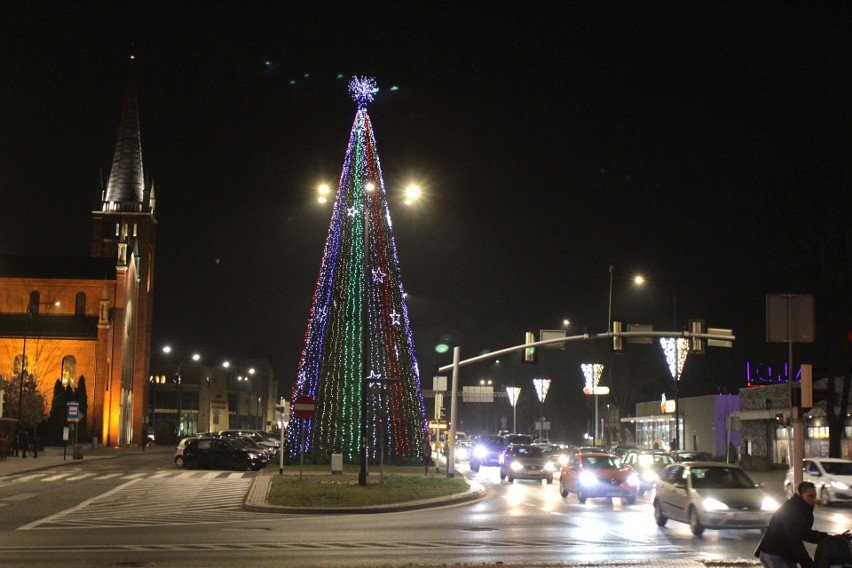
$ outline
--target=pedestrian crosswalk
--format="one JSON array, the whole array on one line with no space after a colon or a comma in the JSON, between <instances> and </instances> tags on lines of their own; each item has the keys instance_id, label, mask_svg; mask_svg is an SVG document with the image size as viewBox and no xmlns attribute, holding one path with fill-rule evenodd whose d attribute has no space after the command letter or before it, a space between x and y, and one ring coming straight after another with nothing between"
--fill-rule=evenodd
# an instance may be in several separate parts
<instances>
[{"instance_id":1,"label":"pedestrian crosswalk","mask_svg":"<svg viewBox=\"0 0 852 568\"><path fill-rule=\"evenodd\" d=\"M161 472L130 474L120 477L125 482L108 491L86 500L71 508L22 526L17 530L56 529L81 529L199 524L257 520L258 513L243 511L242 504L255 476L245 472L197 471L179 471L173 472ZM56 475L49 475L42 480L46 482ZM98 475L86 479L99 479Z\"/></svg>"},{"instance_id":2,"label":"pedestrian crosswalk","mask_svg":"<svg viewBox=\"0 0 852 568\"><path fill-rule=\"evenodd\" d=\"M211 471L195 470L165 470L149 472L113 472L98 474L75 469L62 468L61 469L23 473L17 475L5 476L3 480L4 484L11 484L37 481L47 483L53 483L83 481L98 481L114 479L129 480L146 478L158 479L235 479L254 478L257 474L253 472Z\"/></svg>"}]
</instances>

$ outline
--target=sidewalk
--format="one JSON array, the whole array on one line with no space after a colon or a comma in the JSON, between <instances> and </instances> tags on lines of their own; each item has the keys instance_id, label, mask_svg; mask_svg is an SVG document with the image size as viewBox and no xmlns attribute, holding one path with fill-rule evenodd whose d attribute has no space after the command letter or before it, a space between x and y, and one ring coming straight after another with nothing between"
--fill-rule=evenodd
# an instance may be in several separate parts
<instances>
[{"instance_id":1,"label":"sidewalk","mask_svg":"<svg viewBox=\"0 0 852 568\"><path fill-rule=\"evenodd\" d=\"M73 448L70 444L67 448L61 447L45 447L43 452L39 452L38 457L34 458L30 452L26 458L10 456L4 460L0 460L0 477L51 468L64 465L76 465L88 461L115 458L132 453L140 453L144 451L139 447L103 447L93 448L89 445L82 445L82 459L73 459ZM174 448L169 446L148 448L146 452L161 454L174 452Z\"/></svg>"}]
</instances>

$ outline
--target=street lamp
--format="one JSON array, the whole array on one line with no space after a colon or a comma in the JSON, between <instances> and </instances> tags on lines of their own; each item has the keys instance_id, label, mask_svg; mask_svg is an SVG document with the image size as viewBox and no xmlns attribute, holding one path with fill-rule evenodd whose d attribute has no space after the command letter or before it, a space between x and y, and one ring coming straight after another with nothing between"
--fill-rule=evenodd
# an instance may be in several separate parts
<instances>
[{"instance_id":1,"label":"street lamp","mask_svg":"<svg viewBox=\"0 0 852 568\"><path fill-rule=\"evenodd\" d=\"M178 410L178 429L177 433L179 439L182 434L182 391L181 387L182 383L181 369L186 359L183 359L178 365L176 379L177 384ZM191 357L193 361L198 362L201 357L199 353L194 353Z\"/></svg>"},{"instance_id":2,"label":"street lamp","mask_svg":"<svg viewBox=\"0 0 852 568\"><path fill-rule=\"evenodd\" d=\"M593 445L597 447L597 441L599 436L598 421L598 395L601 394L605 395L609 393L609 387L601 387L597 384L602 376L604 368L604 364L581 364L581 369L584 375L586 382L583 391L586 395L594 395L594 440Z\"/></svg>"},{"instance_id":3,"label":"street lamp","mask_svg":"<svg viewBox=\"0 0 852 568\"><path fill-rule=\"evenodd\" d=\"M544 413L544 403L550 387L551 381L550 379L545 379L537 378L532 380L541 405L541 415L538 426L539 434L539 439L543 438L542 433L545 418Z\"/></svg>"},{"instance_id":4,"label":"street lamp","mask_svg":"<svg viewBox=\"0 0 852 568\"><path fill-rule=\"evenodd\" d=\"M675 431L674 446L672 450L680 450L679 404L678 395L678 385L689 350L689 340L685 338L660 338L660 342L664 352L670 372L675 384Z\"/></svg>"},{"instance_id":5,"label":"street lamp","mask_svg":"<svg viewBox=\"0 0 852 568\"><path fill-rule=\"evenodd\" d=\"M22 412L23 390L24 382L27 375L27 370L26 347L28 332L29 321L32 316L33 309L40 305L54 306L58 307L62 304L58 301L52 302L40 302L31 300L27 305L26 309L21 365L19 393L18 416L19 425L22 425Z\"/></svg>"},{"instance_id":6,"label":"street lamp","mask_svg":"<svg viewBox=\"0 0 852 568\"><path fill-rule=\"evenodd\" d=\"M507 396L510 404L513 409L513 433L517 433L516 426L516 407L519 396L521 389L520 387L506 387Z\"/></svg>"}]
</instances>

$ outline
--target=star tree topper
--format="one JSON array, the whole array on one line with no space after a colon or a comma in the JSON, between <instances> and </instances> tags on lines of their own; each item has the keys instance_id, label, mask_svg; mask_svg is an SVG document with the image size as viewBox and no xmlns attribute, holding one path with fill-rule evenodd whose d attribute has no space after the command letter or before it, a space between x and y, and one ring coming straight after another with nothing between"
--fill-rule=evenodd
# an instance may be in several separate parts
<instances>
[{"instance_id":1,"label":"star tree topper","mask_svg":"<svg viewBox=\"0 0 852 568\"><path fill-rule=\"evenodd\" d=\"M377 91L375 79L372 77L361 77L353 76L349 83L349 90L354 100L358 102L358 108L365 108L367 104L373 100L376 89Z\"/></svg>"}]
</instances>

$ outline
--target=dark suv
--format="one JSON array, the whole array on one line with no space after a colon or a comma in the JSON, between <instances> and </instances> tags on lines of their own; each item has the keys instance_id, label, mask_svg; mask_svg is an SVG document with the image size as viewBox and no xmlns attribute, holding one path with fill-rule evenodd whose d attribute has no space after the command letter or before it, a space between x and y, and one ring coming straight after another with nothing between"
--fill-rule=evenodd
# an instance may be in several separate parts
<instances>
[{"instance_id":1,"label":"dark suv","mask_svg":"<svg viewBox=\"0 0 852 568\"><path fill-rule=\"evenodd\" d=\"M500 466L499 460L507 444L506 439L501 436L482 436L472 441L470 456L470 467L471 471L478 472L481 466Z\"/></svg>"},{"instance_id":2,"label":"dark suv","mask_svg":"<svg viewBox=\"0 0 852 568\"><path fill-rule=\"evenodd\" d=\"M181 467L182 463L187 469L201 468L206 469L227 469L246 470L251 469L257 471L266 465L268 458L263 453L254 450L246 443L239 440L229 440L221 438L194 438L187 442L183 451L183 455L175 458L177 467ZM177 462L180 457L181 464Z\"/></svg>"}]
</instances>

